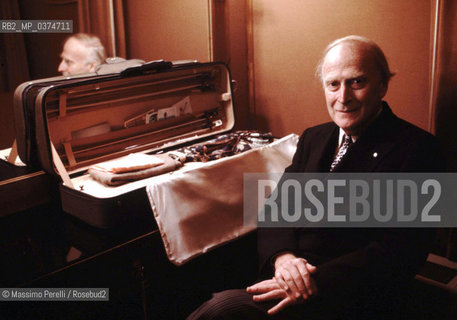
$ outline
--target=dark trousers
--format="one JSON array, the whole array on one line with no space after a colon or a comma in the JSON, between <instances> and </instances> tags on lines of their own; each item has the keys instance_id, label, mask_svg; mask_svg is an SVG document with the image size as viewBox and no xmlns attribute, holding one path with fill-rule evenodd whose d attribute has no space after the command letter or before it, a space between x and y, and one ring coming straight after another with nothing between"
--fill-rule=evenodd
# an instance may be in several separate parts
<instances>
[{"instance_id":1,"label":"dark trousers","mask_svg":"<svg viewBox=\"0 0 457 320\"><path fill-rule=\"evenodd\" d=\"M243 289L234 289L215 293L211 299L203 304L188 317L187 320L194 320L198 319L205 320L214 319L235 320L247 320L251 319L260 320L292 320L325 319L335 319L324 306L312 302L297 304L286 308L274 316L267 315L267 310L274 306L279 301L273 301L261 303L254 302L251 294L249 294Z\"/></svg>"},{"instance_id":2,"label":"dark trousers","mask_svg":"<svg viewBox=\"0 0 457 320\"><path fill-rule=\"evenodd\" d=\"M274 306L279 301L272 301L260 303L253 301L252 295L247 293L244 289L234 289L215 293L212 298L203 304L190 315L186 320L207 320L211 319L236 320L312 320L323 319L328 320L332 319L343 320L388 320L406 319L403 315L401 301L405 299L409 295L397 296L394 297L388 294L383 294L382 296L370 297L362 295L357 297L357 303L354 305L344 298L322 300L316 297L303 303L289 306L285 308L275 315L271 316L267 314L267 310Z\"/></svg>"}]
</instances>

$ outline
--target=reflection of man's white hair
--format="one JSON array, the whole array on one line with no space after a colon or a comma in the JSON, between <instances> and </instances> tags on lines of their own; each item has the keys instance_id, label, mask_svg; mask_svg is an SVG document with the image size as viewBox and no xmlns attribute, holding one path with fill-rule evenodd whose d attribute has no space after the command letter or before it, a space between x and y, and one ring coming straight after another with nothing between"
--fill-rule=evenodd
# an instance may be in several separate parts
<instances>
[{"instance_id":1,"label":"reflection of man's white hair","mask_svg":"<svg viewBox=\"0 0 457 320\"><path fill-rule=\"evenodd\" d=\"M67 38L65 42L69 40L69 39L73 39L77 40L81 43L88 49L88 53L86 59L86 64L91 64L93 63L97 65L104 63L106 56L105 49L100 39L96 36L91 34L83 33L77 33Z\"/></svg>"}]
</instances>

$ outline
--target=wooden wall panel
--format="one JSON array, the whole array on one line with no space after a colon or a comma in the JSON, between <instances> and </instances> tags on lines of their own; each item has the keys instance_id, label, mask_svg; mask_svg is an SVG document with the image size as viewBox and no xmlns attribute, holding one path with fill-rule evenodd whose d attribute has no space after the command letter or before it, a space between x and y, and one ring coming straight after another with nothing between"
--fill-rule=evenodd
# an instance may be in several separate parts
<instances>
[{"instance_id":1,"label":"wooden wall panel","mask_svg":"<svg viewBox=\"0 0 457 320\"><path fill-rule=\"evenodd\" d=\"M275 134L282 135L292 132L301 133L304 128L330 120L326 110L324 96L320 84L315 77L315 67L325 46L334 39L352 34L357 34L371 38L383 48L393 70L397 74L392 80L386 99L398 115L425 129L428 127L429 73L431 60L430 53L430 36L432 1L401 0L379 0L363 1L341 0L287 0L283 1L269 0L252 0L253 10L253 61L255 68L255 104L257 127L270 130Z\"/></svg>"},{"instance_id":2,"label":"wooden wall panel","mask_svg":"<svg viewBox=\"0 0 457 320\"><path fill-rule=\"evenodd\" d=\"M227 50L226 54L227 58L226 62L229 66L231 71L232 79L236 80L237 84L237 89L234 94L236 127L240 129L246 129L252 127L250 108L248 70L248 62L246 24L247 8L246 1L226 1L226 14L227 20L226 25L228 41Z\"/></svg>"},{"instance_id":3,"label":"wooden wall panel","mask_svg":"<svg viewBox=\"0 0 457 320\"><path fill-rule=\"evenodd\" d=\"M80 28L77 32L82 32L91 33L97 35L100 39L105 48L106 56L111 57L115 56L120 57L126 57L125 39L124 12L122 0L78 0L78 17Z\"/></svg>"},{"instance_id":4,"label":"wooden wall panel","mask_svg":"<svg viewBox=\"0 0 457 320\"><path fill-rule=\"evenodd\" d=\"M128 1L124 2L126 36L127 54L128 58L136 58L148 61L162 59L169 60L196 59L202 62L210 61L212 56L210 42L210 0L168 0L166 1Z\"/></svg>"},{"instance_id":5,"label":"wooden wall panel","mask_svg":"<svg viewBox=\"0 0 457 320\"><path fill-rule=\"evenodd\" d=\"M457 2L453 0L445 0L441 1L440 16L437 57L437 70L435 94L436 103L435 132L437 136L441 140L447 160L448 170L453 172L457 172L457 130L456 126L457 120L457 42ZM456 257L453 259L457 259L457 242L454 247Z\"/></svg>"}]
</instances>

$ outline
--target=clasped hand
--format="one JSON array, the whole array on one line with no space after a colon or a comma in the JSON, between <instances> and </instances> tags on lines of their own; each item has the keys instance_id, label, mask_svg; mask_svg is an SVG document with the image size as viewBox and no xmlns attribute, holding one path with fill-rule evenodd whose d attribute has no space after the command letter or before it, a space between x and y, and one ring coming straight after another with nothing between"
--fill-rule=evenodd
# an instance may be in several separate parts
<instances>
[{"instance_id":1,"label":"clasped hand","mask_svg":"<svg viewBox=\"0 0 457 320\"><path fill-rule=\"evenodd\" d=\"M247 292L253 294L253 300L257 302L262 302L272 300L281 300L274 306L268 310L268 314L274 314L287 306L301 302L307 299L311 296L317 294L317 288L314 280L310 275L316 271L316 267L307 262L305 259L296 257L290 253L285 253L277 258L275 262L275 273L273 278L262 281L247 288Z\"/></svg>"}]
</instances>

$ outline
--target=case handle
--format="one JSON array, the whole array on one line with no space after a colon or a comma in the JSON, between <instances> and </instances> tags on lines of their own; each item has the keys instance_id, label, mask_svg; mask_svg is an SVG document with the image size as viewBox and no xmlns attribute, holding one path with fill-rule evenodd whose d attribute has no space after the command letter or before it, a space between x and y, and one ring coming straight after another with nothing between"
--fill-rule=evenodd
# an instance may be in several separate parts
<instances>
[{"instance_id":1,"label":"case handle","mask_svg":"<svg viewBox=\"0 0 457 320\"><path fill-rule=\"evenodd\" d=\"M160 60L156 60L154 61L148 62L142 65L138 66L131 67L124 70L120 73L122 77L126 77L145 74L150 73L157 72L165 70L172 68L173 64L173 63L169 61Z\"/></svg>"},{"instance_id":2,"label":"case handle","mask_svg":"<svg viewBox=\"0 0 457 320\"><path fill-rule=\"evenodd\" d=\"M120 73L126 69L143 65L146 61L139 59L131 59L127 60L123 58L119 57L111 57L106 59L104 63L95 67L95 71L97 75L116 74Z\"/></svg>"}]
</instances>

